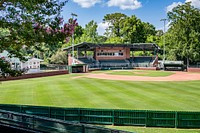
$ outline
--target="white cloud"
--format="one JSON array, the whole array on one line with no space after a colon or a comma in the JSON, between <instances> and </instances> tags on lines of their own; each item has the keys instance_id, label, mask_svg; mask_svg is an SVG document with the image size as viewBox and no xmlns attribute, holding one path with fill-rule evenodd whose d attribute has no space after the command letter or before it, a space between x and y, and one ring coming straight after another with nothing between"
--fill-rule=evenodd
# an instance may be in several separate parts
<instances>
[{"instance_id":1,"label":"white cloud","mask_svg":"<svg viewBox=\"0 0 200 133\"><path fill-rule=\"evenodd\" d=\"M167 6L166 11L167 12L172 11L173 8L179 5L182 5L184 3L180 2L173 2L171 5ZM200 8L200 0L185 0L185 4L187 2L191 2L191 5L195 7L196 8Z\"/></svg>"},{"instance_id":2,"label":"white cloud","mask_svg":"<svg viewBox=\"0 0 200 133\"><path fill-rule=\"evenodd\" d=\"M96 4L101 2L101 0L72 0L79 5L84 8L88 8L94 6Z\"/></svg>"},{"instance_id":3,"label":"white cloud","mask_svg":"<svg viewBox=\"0 0 200 133\"><path fill-rule=\"evenodd\" d=\"M173 8L179 5L182 5L184 3L180 2L173 2L171 5L167 6L166 11L167 12L173 11L172 10Z\"/></svg>"},{"instance_id":4,"label":"white cloud","mask_svg":"<svg viewBox=\"0 0 200 133\"><path fill-rule=\"evenodd\" d=\"M140 2L137 0L109 0L107 4L108 4L109 7L114 6L118 7L123 10L129 9L132 10L140 8L142 6L141 2Z\"/></svg>"},{"instance_id":5,"label":"white cloud","mask_svg":"<svg viewBox=\"0 0 200 133\"><path fill-rule=\"evenodd\" d=\"M97 31L99 35L103 35L105 31L105 29L109 27L109 23L105 22L107 23L104 23L102 22L98 24L98 26Z\"/></svg>"},{"instance_id":6,"label":"white cloud","mask_svg":"<svg viewBox=\"0 0 200 133\"><path fill-rule=\"evenodd\" d=\"M197 8L200 8L200 0L187 0L184 2L191 2L191 5Z\"/></svg>"}]
</instances>

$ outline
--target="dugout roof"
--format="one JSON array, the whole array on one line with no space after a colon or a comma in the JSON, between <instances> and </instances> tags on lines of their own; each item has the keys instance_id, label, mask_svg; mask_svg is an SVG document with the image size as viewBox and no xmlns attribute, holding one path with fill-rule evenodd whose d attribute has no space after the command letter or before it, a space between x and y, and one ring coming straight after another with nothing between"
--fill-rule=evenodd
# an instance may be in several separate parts
<instances>
[{"instance_id":1,"label":"dugout roof","mask_svg":"<svg viewBox=\"0 0 200 133\"><path fill-rule=\"evenodd\" d=\"M101 44L91 43L84 42L79 44L74 45L74 49L75 51L77 50L81 50L92 51L96 49L94 48L109 47L126 47L130 48L130 51L155 51L160 52L162 51L159 46L154 43L141 43L125 44L115 44L109 43L103 44L99 43ZM70 51L72 50L72 46L70 46L63 49L65 51Z\"/></svg>"}]
</instances>

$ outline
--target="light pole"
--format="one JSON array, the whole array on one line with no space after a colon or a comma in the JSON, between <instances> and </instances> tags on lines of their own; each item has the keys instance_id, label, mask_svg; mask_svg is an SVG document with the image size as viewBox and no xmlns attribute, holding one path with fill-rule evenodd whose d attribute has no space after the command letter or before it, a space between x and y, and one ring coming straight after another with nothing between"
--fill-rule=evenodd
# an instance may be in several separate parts
<instances>
[{"instance_id":1,"label":"light pole","mask_svg":"<svg viewBox=\"0 0 200 133\"><path fill-rule=\"evenodd\" d=\"M74 62L74 33L73 31L72 38L72 65L76 64ZM73 22L74 17L77 17L77 14L71 13L72 19Z\"/></svg>"},{"instance_id":2,"label":"light pole","mask_svg":"<svg viewBox=\"0 0 200 133\"><path fill-rule=\"evenodd\" d=\"M163 41L163 65L164 67L165 59L165 27L167 19L163 19L159 20L164 22L164 28L163 32L164 36Z\"/></svg>"}]
</instances>

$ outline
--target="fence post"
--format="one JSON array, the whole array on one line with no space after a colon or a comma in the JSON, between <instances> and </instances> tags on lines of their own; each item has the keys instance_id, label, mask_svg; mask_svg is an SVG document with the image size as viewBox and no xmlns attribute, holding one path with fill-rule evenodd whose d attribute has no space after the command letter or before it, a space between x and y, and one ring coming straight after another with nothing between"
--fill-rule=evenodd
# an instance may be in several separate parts
<instances>
[{"instance_id":1,"label":"fence post","mask_svg":"<svg viewBox=\"0 0 200 133\"><path fill-rule=\"evenodd\" d=\"M81 114L82 116L81 112L81 108L78 108L78 112L79 122L81 122Z\"/></svg>"},{"instance_id":2,"label":"fence post","mask_svg":"<svg viewBox=\"0 0 200 133\"><path fill-rule=\"evenodd\" d=\"M145 127L147 127L148 123L147 125L148 121L148 111L147 109L145 113L146 113L145 123Z\"/></svg>"},{"instance_id":3,"label":"fence post","mask_svg":"<svg viewBox=\"0 0 200 133\"><path fill-rule=\"evenodd\" d=\"M49 118L51 118L51 107L49 107Z\"/></svg>"},{"instance_id":4,"label":"fence post","mask_svg":"<svg viewBox=\"0 0 200 133\"><path fill-rule=\"evenodd\" d=\"M178 122L178 112L176 110L175 115L175 128L177 128Z\"/></svg>"},{"instance_id":5,"label":"fence post","mask_svg":"<svg viewBox=\"0 0 200 133\"><path fill-rule=\"evenodd\" d=\"M115 110L113 108L112 113L112 124L114 127L115 123L115 111L114 113Z\"/></svg>"},{"instance_id":6,"label":"fence post","mask_svg":"<svg viewBox=\"0 0 200 133\"><path fill-rule=\"evenodd\" d=\"M63 118L64 116L63 120L65 121L66 110L64 108L64 115Z\"/></svg>"},{"instance_id":7,"label":"fence post","mask_svg":"<svg viewBox=\"0 0 200 133\"><path fill-rule=\"evenodd\" d=\"M22 113L22 106L20 104L20 113Z\"/></svg>"}]
</instances>

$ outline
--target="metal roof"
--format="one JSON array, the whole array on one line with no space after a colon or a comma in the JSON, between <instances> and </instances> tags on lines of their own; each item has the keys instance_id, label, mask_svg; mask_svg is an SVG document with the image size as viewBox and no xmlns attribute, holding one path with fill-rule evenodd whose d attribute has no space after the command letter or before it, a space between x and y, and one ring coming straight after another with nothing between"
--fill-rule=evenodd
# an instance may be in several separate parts
<instances>
[{"instance_id":1,"label":"metal roof","mask_svg":"<svg viewBox=\"0 0 200 133\"><path fill-rule=\"evenodd\" d=\"M84 42L79 44L74 45L74 48L75 52L78 48L78 50L82 50L80 49L91 51L95 49L95 48L108 47L126 47L130 48L131 51L152 51L157 50L158 52L162 51L160 47L154 43L140 43L126 44L122 44L106 43L101 43L99 44L93 43ZM65 51L70 51L72 50L72 46L70 46L63 49Z\"/></svg>"}]
</instances>

